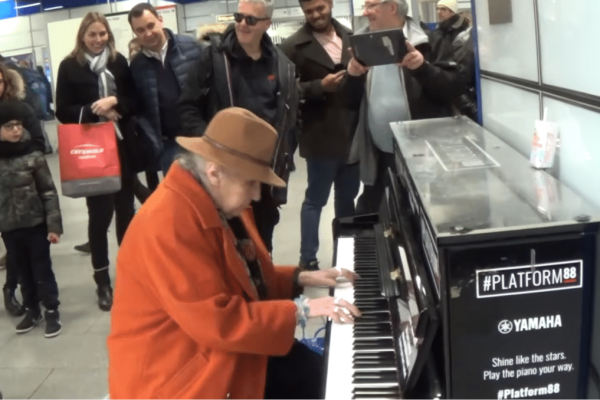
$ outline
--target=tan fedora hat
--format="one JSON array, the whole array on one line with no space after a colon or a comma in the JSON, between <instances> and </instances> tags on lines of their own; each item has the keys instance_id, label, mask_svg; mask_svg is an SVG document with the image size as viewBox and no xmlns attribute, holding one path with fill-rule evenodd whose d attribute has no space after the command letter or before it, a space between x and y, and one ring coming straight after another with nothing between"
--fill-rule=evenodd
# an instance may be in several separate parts
<instances>
[{"instance_id":1,"label":"tan fedora hat","mask_svg":"<svg viewBox=\"0 0 600 400\"><path fill-rule=\"evenodd\" d=\"M270 166L277 142L277 132L272 126L249 111L241 108L232 107L222 110L215 115L209 124L202 137L176 137L177 143L187 150L201 156L206 160L222 166L249 180L254 180L278 187L286 187L285 182L276 175Z\"/></svg>"}]
</instances>

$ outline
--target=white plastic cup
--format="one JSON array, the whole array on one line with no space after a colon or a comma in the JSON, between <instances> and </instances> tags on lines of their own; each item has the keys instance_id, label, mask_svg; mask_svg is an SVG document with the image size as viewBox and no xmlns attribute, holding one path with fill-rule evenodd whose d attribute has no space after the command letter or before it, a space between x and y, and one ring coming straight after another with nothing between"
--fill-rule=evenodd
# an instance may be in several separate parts
<instances>
[{"instance_id":1,"label":"white plastic cup","mask_svg":"<svg viewBox=\"0 0 600 400\"><path fill-rule=\"evenodd\" d=\"M530 160L531 166L537 169L542 169L551 168L554 164L554 160L556 152L559 130L558 124L552 122L542 121L535 121L535 129L532 144L532 148Z\"/></svg>"}]
</instances>

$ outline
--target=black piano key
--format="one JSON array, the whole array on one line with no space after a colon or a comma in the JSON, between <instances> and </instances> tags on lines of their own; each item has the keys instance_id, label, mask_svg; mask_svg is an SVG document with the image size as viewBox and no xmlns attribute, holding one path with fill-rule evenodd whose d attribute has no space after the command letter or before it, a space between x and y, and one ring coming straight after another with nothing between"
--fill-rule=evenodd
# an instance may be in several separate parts
<instances>
[{"instance_id":1,"label":"black piano key","mask_svg":"<svg viewBox=\"0 0 600 400\"><path fill-rule=\"evenodd\" d=\"M355 321L362 322L381 322L390 321L390 315L388 310L386 313L368 314L362 315L359 317L355 319Z\"/></svg>"},{"instance_id":2,"label":"black piano key","mask_svg":"<svg viewBox=\"0 0 600 400\"><path fill-rule=\"evenodd\" d=\"M366 338L380 336L389 336L393 335L391 329L387 330L382 329L380 330L368 330L366 331L362 330L354 331L353 336L355 340L359 340L362 338Z\"/></svg>"},{"instance_id":3,"label":"black piano key","mask_svg":"<svg viewBox=\"0 0 600 400\"><path fill-rule=\"evenodd\" d=\"M377 334L392 333L391 325L372 324L374 325L362 325L358 326L354 325L353 328L353 336L361 335L366 336L364 335Z\"/></svg>"},{"instance_id":4,"label":"black piano key","mask_svg":"<svg viewBox=\"0 0 600 400\"><path fill-rule=\"evenodd\" d=\"M399 387L379 388L360 387L353 390L353 398L358 399L368 399L385 398L396 399L400 398L400 392Z\"/></svg>"},{"instance_id":5,"label":"black piano key","mask_svg":"<svg viewBox=\"0 0 600 400\"><path fill-rule=\"evenodd\" d=\"M359 371L361 370L353 372L353 378L358 379L363 379L382 380L386 382L398 382L398 377L396 371Z\"/></svg>"},{"instance_id":6,"label":"black piano key","mask_svg":"<svg viewBox=\"0 0 600 400\"><path fill-rule=\"evenodd\" d=\"M381 339L379 340L368 341L360 342L356 342L353 346L354 351L373 350L380 350L382 351L386 349L394 349L394 344L392 339Z\"/></svg>"},{"instance_id":7,"label":"black piano key","mask_svg":"<svg viewBox=\"0 0 600 400\"><path fill-rule=\"evenodd\" d=\"M370 360L385 361L395 360L396 358L395 354L393 349L385 349L379 352L365 353L356 353L352 355L353 361L357 362L360 361Z\"/></svg>"},{"instance_id":8,"label":"black piano key","mask_svg":"<svg viewBox=\"0 0 600 400\"><path fill-rule=\"evenodd\" d=\"M375 375L368 375L368 377L362 378L361 377L353 378L352 383L355 385L360 385L367 386L372 385L376 387L377 385L392 384L398 384L398 379L395 373L387 377Z\"/></svg>"},{"instance_id":9,"label":"black piano key","mask_svg":"<svg viewBox=\"0 0 600 400\"><path fill-rule=\"evenodd\" d=\"M398 365L395 360L363 360L359 361L352 361L352 368L355 370L373 369L377 370L377 368L383 369L387 370L391 368L395 371L398 369Z\"/></svg>"},{"instance_id":10,"label":"black piano key","mask_svg":"<svg viewBox=\"0 0 600 400\"><path fill-rule=\"evenodd\" d=\"M361 387L352 389L352 393L356 395L383 395L392 396L400 393L400 386L392 386L387 388L367 387Z\"/></svg>"}]
</instances>

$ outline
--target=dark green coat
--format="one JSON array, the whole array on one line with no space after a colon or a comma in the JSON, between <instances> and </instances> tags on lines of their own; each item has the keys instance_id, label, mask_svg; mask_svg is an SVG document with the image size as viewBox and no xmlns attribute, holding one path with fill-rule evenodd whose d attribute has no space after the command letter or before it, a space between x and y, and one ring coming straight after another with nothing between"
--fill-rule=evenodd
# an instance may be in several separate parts
<instances>
[{"instance_id":1,"label":"dark green coat","mask_svg":"<svg viewBox=\"0 0 600 400\"><path fill-rule=\"evenodd\" d=\"M0 141L0 232L9 232L17 229L33 227L44 223L48 224L48 232L63 234L62 221L57 191L53 182L52 176L43 154L30 146L30 136L26 131L20 143L12 143Z\"/></svg>"}]
</instances>

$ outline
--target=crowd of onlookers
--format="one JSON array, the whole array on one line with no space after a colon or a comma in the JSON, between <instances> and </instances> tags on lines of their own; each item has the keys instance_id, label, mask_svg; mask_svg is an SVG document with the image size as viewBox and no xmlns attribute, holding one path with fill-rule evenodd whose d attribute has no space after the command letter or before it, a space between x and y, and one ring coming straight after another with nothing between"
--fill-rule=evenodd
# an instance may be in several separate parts
<instances>
[{"instance_id":1,"label":"crowd of onlookers","mask_svg":"<svg viewBox=\"0 0 600 400\"><path fill-rule=\"evenodd\" d=\"M136 37L129 45L130 55L119 54L108 20L101 13L89 12L81 22L73 51L60 63L56 81L55 116L61 124L113 123L118 134L118 150L121 167L121 189L116 193L87 197L89 242L76 248L90 253L99 309L110 311L113 305L113 288L109 270L108 228L115 216L117 243L123 242L130 224L136 213L134 199L164 206L154 195L162 173L172 185L171 192L181 190L177 202L185 209L189 193L214 193L213 200L206 200L206 210L187 211L212 215L209 207L232 211L223 224L234 232L239 259L244 259L244 284L258 301L269 299L268 288L296 287L335 283L335 276L319 275L319 228L321 212L334 188L335 218L377 212L388 183L388 170L396 171L390 122L462 115L477 119L477 103L473 86L475 71L470 22L459 13L456 0L438 1L439 24L433 31L409 17L407 0L364 0L364 15L369 22L362 32L402 28L409 51L400 64L365 66L356 60L349 48L351 30L332 17L333 0L298 0L306 19L304 26L277 47L268 35L274 8L272 0L240 0L233 24L206 27L196 39L167 30L154 6L142 2L131 9L127 18ZM61 333L58 286L52 268L50 245L59 242L63 232L59 196L43 153L52 153L42 123L52 115L39 96L32 102L34 81L29 72L5 59L0 65L0 229L6 247L4 305L10 316L25 316L16 327L17 333L29 332L45 318L45 337L52 338ZM258 261L256 248L248 242L253 228L261 243L258 253L272 254L274 230L289 194L286 185L295 168L293 159L296 148L307 163L308 181L301 212L299 267L269 279L264 273L274 274L267 260ZM138 290L141 297L164 303L160 306L170 317L187 316L175 325L188 326L190 334L206 335L186 309L204 310L200 303L191 305L177 299L199 295L191 286L211 278L180 264L177 247L169 255L160 249L168 243L143 243L168 265L152 259L163 286ZM142 397L155 396L153 382L128 380L125 375L142 364L127 343L131 331L143 329L128 317L143 309L147 318L156 320L148 305L132 302L122 305L113 323L112 350L125 346L131 349L119 379L120 395L134 397L149 387ZM337 298L308 302L300 296L294 303L282 302L270 311L287 321L271 328L289 331L287 313L295 312L298 322L312 316L330 316L337 320L359 315L355 307ZM268 384L284 367L267 370L262 358L260 366L247 369L244 376L267 381L267 393L281 398L292 385L305 389L304 398L313 398L315 391L296 375ZM241 360L258 347L281 349L252 330L268 323L244 313L247 335L234 340L228 356ZM232 180L220 187L221 170L206 160L228 160L240 176L251 173L239 165L253 166L261 180ZM181 251L208 265L216 263L173 227L163 227L175 235L165 240L181 241ZM206 368L192 372L200 380L184 392L193 397L208 393L202 382ZM229 389L254 397L263 395L264 385L242 386L231 383ZM179 384L160 389L160 394L172 398L182 393ZM191 168L189 152L195 149L207 159ZM231 205L251 200L251 217ZM225 334L230 328L217 324L233 322L216 318L216 332ZM265 142L247 141L252 126ZM218 293L214 304L204 306L216 313L223 300ZM226 125L240 142L227 144ZM187 168L197 183L191 187L183 169ZM125 257L136 258L136 247L131 244ZM211 230L211 240L228 242ZM181 137L202 138L201 142L181 141ZM191 345L182 339L171 350ZM130 284L141 283L127 270ZM14 296L20 284L23 304ZM156 347L151 353L159 358L164 352ZM165 291L156 299L148 290ZM168 277L177 277L180 286L173 286ZM227 343L203 343L216 349ZM156 196L167 196L163 185ZM234 110L226 120L222 110ZM167 330L165 321L154 331ZM185 281L186 273L198 282ZM361 181L365 188L357 200ZM143 222L135 231L143 235ZM191 361L204 363L202 356ZM226 297L229 286L221 288Z\"/></svg>"},{"instance_id":2,"label":"crowd of onlookers","mask_svg":"<svg viewBox=\"0 0 600 400\"><path fill-rule=\"evenodd\" d=\"M268 36L273 8L272 0L241 0L234 24L210 26L200 32L198 40L167 30L155 8L146 3L137 4L129 13L129 22L136 37L129 45L130 55L118 54L110 25L103 15L92 11L81 22L74 49L61 63L57 75L54 113L61 124L83 124L111 121L118 127L122 188L118 193L85 198L89 214L88 243L76 247L90 254L99 307L108 312L112 306L112 285L109 273L108 228L115 215L117 240L120 244L135 213L134 197L143 202L150 196L182 150L175 140L178 136L201 136L217 111L233 106L247 109L273 126L280 135L272 164L275 173L286 182L295 168L293 156L297 147L307 163L308 184L301 212L301 246L299 267L318 271L318 234L321 212L334 188L336 217L377 211L386 185L386 169L394 169L392 135L388 122L455 115L459 112L476 120L477 104L473 89L474 65L470 21L458 12L456 0L440 0L438 7L439 24L432 32L409 17L407 0L364 0L364 14L368 20L367 30L402 28L411 50L401 64L367 67L358 63L349 50L350 30L332 17L332 0L300 0L307 24L277 47ZM0 145L0 229L8 251L0 263L6 265L7 277L4 289L5 308L11 316L25 316L16 331L28 332L42 320L40 302L46 308L47 331L47 337L60 333L58 291L50 263L49 242L57 242L62 231L57 195L42 154L52 152L42 121L52 117L51 92L44 74L4 59L0 65L0 111L3 136ZM270 253L273 248L273 231L279 220L279 210L287 201L287 189L262 184L260 200L252 203L254 218L261 237ZM23 306L14 295L19 283L23 294ZM354 205L362 181L365 190ZM146 174L142 184L139 173Z\"/></svg>"}]
</instances>

